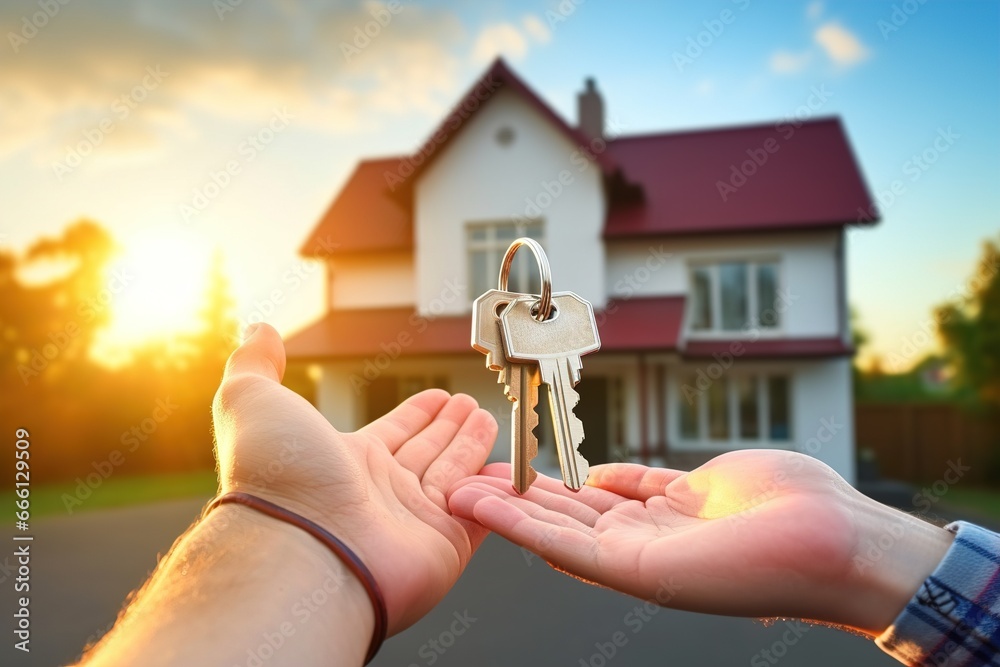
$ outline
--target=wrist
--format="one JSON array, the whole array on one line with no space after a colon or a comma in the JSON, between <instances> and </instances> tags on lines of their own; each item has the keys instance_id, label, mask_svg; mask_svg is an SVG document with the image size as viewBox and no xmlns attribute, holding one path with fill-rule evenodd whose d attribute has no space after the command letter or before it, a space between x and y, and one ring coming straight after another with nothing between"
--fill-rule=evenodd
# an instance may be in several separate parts
<instances>
[{"instance_id":1,"label":"wrist","mask_svg":"<svg viewBox=\"0 0 1000 667\"><path fill-rule=\"evenodd\" d=\"M843 618L835 619L872 635L881 634L897 617L925 580L939 564L953 541L954 535L945 529L857 494L851 507L855 520L856 532L854 549L845 578L846 583L839 613Z\"/></svg>"},{"instance_id":2,"label":"wrist","mask_svg":"<svg viewBox=\"0 0 1000 667\"><path fill-rule=\"evenodd\" d=\"M301 528L266 515L252 508L234 504L224 504L215 508L201 523L202 532L207 536L231 531L243 548L244 576L250 580L264 580L268 585L282 590L280 620L271 620L270 637L276 637L275 632L289 639L297 635L325 638L329 653L345 656L347 664L362 664L374 629L374 610L367 592L355 574L325 545ZM254 648L263 642L271 643L264 633L250 645Z\"/></svg>"}]
</instances>

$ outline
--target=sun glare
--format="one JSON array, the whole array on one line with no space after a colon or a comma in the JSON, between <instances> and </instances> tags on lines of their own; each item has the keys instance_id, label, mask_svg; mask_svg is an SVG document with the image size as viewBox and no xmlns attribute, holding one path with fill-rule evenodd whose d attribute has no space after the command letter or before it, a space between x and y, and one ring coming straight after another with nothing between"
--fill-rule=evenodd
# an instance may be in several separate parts
<instances>
[{"instance_id":1,"label":"sun glare","mask_svg":"<svg viewBox=\"0 0 1000 667\"><path fill-rule=\"evenodd\" d=\"M95 309L107 308L110 315L109 326L101 342L99 356L108 359L150 340L167 339L179 333L195 331L198 326L198 312L204 300L211 250L201 237L184 231L159 229L143 233L123 242L123 253L109 267L106 284L94 305Z\"/></svg>"}]
</instances>

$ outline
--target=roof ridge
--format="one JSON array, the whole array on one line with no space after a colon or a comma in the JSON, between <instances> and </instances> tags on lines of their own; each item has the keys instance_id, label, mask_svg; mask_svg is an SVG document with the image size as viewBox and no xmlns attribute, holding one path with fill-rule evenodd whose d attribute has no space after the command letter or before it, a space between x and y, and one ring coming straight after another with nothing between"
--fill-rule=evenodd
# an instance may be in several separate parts
<instances>
[{"instance_id":1,"label":"roof ridge","mask_svg":"<svg viewBox=\"0 0 1000 667\"><path fill-rule=\"evenodd\" d=\"M638 140L670 136L693 135L733 132L775 127L791 119L781 119L773 121L762 121L702 128L686 128L671 130L650 131L624 135L619 135L608 141L612 143L623 141ZM831 123L842 124L841 118L837 113L825 116L820 116L803 120L800 125L817 125Z\"/></svg>"}]
</instances>

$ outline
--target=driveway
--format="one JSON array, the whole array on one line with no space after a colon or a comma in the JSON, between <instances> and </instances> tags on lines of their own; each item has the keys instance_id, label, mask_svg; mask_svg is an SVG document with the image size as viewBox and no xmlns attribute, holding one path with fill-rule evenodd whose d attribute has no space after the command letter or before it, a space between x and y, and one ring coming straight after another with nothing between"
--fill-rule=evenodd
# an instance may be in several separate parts
<instances>
[{"instance_id":1,"label":"driveway","mask_svg":"<svg viewBox=\"0 0 1000 667\"><path fill-rule=\"evenodd\" d=\"M549 568L544 562L497 537L491 535L458 585L431 614L402 634L388 641L374 663L377 667L553 665L576 667L694 665L725 666L731 665L834 666L897 665L868 640L826 628L782 621L770 626L752 620L715 617L658 609L653 614L635 613L638 601L614 592L584 585ZM30 656L13 649L8 630L0 664L54 667L75 659L88 639L96 638L112 623L127 593L140 583L177 536L198 515L203 499L83 513L37 520L34 529L31 614L33 631ZM11 578L2 583L5 618L13 608Z\"/></svg>"}]
</instances>

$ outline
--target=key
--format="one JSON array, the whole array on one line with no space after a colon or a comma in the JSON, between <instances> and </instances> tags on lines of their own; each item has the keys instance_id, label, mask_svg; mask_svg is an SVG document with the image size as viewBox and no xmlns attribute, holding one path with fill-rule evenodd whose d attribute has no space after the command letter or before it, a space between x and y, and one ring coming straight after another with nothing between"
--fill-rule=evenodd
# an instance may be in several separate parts
<instances>
[{"instance_id":1,"label":"key","mask_svg":"<svg viewBox=\"0 0 1000 667\"><path fill-rule=\"evenodd\" d=\"M538 444L534 429L538 425L537 407L540 376L537 364L512 364L507 361L502 342L498 312L514 300L525 294L498 290L489 290L475 300L472 313L472 347L486 355L486 364L489 369L499 371L498 382L505 385L504 395L513 403L511 410L512 421L511 440L512 485L518 494L524 494L538 475L531 465L538 452Z\"/></svg>"},{"instance_id":2,"label":"key","mask_svg":"<svg viewBox=\"0 0 1000 667\"><path fill-rule=\"evenodd\" d=\"M511 302L500 315L501 331L505 354L509 363L537 363L541 381L548 385L552 418L559 461L564 483L570 489L579 490L589 475L589 464L578 450L584 438L583 424L573 411L580 398L574 387L580 382L583 355L596 351L600 348L600 341L593 309L590 303L570 291L552 294L552 312L548 320L541 322L535 319L536 297L523 296Z\"/></svg>"}]
</instances>

